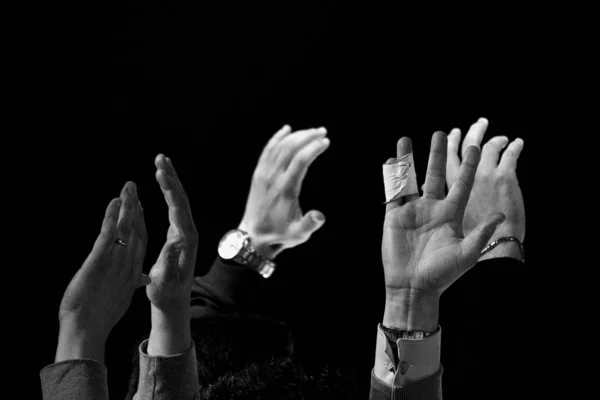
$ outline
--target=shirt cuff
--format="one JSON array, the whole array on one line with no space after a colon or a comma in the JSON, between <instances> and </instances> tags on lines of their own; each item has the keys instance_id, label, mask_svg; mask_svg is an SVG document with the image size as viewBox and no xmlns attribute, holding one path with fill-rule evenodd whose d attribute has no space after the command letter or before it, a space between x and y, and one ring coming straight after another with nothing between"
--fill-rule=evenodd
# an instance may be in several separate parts
<instances>
[{"instance_id":1,"label":"shirt cuff","mask_svg":"<svg viewBox=\"0 0 600 400\"><path fill-rule=\"evenodd\" d=\"M108 399L107 370L104 365L93 359L86 358L67 360L45 366L40 372L43 400L76 399L97 399L99 400Z\"/></svg>"},{"instance_id":2,"label":"shirt cuff","mask_svg":"<svg viewBox=\"0 0 600 400\"><path fill-rule=\"evenodd\" d=\"M381 327L381 324L378 324L375 364L373 371L375 377L391 387L392 385L401 387L409 383L421 380L438 372L441 366L441 328L433 335L420 340L398 339L396 344L397 348L397 356L398 362L396 365L394 351Z\"/></svg>"},{"instance_id":3,"label":"shirt cuff","mask_svg":"<svg viewBox=\"0 0 600 400\"><path fill-rule=\"evenodd\" d=\"M147 353L147 349L149 338L141 343L139 348L140 364L140 374L137 394L137 398L143 399L147 398L160 399L173 399L190 400L194 398L201 388L198 382L197 362L196 358L195 343L192 341L190 348L185 352L180 354L168 356L151 356Z\"/></svg>"},{"instance_id":4,"label":"shirt cuff","mask_svg":"<svg viewBox=\"0 0 600 400\"><path fill-rule=\"evenodd\" d=\"M439 370L432 375L402 387L392 387L388 385L375 376L374 371L371 374L371 380L370 399L412 400L424 400L422 399L435 400L442 400L442 384L443 366L440 365Z\"/></svg>"}]
</instances>

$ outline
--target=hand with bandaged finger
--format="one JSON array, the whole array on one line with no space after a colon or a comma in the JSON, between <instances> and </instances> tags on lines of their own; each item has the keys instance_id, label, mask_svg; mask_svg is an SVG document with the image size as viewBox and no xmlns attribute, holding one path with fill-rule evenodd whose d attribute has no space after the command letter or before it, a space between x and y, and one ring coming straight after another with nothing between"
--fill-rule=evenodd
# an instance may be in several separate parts
<instances>
[{"instance_id":1,"label":"hand with bandaged finger","mask_svg":"<svg viewBox=\"0 0 600 400\"><path fill-rule=\"evenodd\" d=\"M439 302L442 293L463 274L476 264L480 253L498 226L506 218L502 212L494 212L484 217L470 233L463 232L462 223L480 157L480 149L476 146L468 146L453 184L447 196L445 192L447 137L444 132L436 132L432 138L428 166L422 196L418 192L413 164L406 166L414 171L388 170L384 164L384 181L391 181L386 174L395 173L399 175L397 193L387 194L392 201L387 202L383 229L382 252L386 292L386 302L383 325L401 330L433 332L438 328ZM404 136L397 144L397 159L402 160L412 153L412 141Z\"/></svg>"},{"instance_id":2,"label":"hand with bandaged finger","mask_svg":"<svg viewBox=\"0 0 600 400\"><path fill-rule=\"evenodd\" d=\"M297 246L307 241L325 222L325 217L321 212L313 210L303 214L299 202L299 197L303 180L312 162L328 148L330 142L325 128L302 130L293 133L290 126L286 125L276 133L272 137L264 148L254 172L244 215L238 229L247 232L257 253L266 259L273 259L285 249Z\"/></svg>"},{"instance_id":3,"label":"hand with bandaged finger","mask_svg":"<svg viewBox=\"0 0 600 400\"><path fill-rule=\"evenodd\" d=\"M506 215L506 219L496 230L489 242L492 243L502 237L515 237L522 243L525 237L525 214L524 203L516 172L517 162L524 145L524 141L518 137L509 144L508 136L495 136L487 141L483 147L473 186L463 221L463 230L466 236L482 221L490 215L496 212L501 212ZM461 140L461 131L455 127L448 136L448 152L446 172L446 180L449 190L455 180L460 166L459 147ZM487 119L481 118L471 126L463 141L461 153L463 158L468 147L472 145L480 147L481 143L489 124ZM480 260L499 257L509 257L525 261L517 242L503 242L488 253L483 255ZM500 152L506 147L501 157Z\"/></svg>"}]
</instances>

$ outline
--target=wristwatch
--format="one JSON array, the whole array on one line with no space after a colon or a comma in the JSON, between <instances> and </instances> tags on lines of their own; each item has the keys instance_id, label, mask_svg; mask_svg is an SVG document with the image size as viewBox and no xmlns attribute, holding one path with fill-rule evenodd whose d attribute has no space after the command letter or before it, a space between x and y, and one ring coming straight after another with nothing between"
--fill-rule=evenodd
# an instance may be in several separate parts
<instances>
[{"instance_id":1,"label":"wristwatch","mask_svg":"<svg viewBox=\"0 0 600 400\"><path fill-rule=\"evenodd\" d=\"M218 247L218 253L221 258L226 261L231 261L241 265L247 266L255 270L264 278L269 278L275 270L275 263L262 257L253 247L251 243L251 239L247 232L239 229L233 229L226 233L222 238Z\"/></svg>"}]
</instances>

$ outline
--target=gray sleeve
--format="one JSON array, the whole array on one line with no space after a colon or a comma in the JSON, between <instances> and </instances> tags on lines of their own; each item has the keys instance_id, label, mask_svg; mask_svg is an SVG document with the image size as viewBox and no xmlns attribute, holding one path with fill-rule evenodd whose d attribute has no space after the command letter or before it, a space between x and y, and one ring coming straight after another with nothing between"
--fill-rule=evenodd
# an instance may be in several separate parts
<instances>
[{"instance_id":1,"label":"gray sleeve","mask_svg":"<svg viewBox=\"0 0 600 400\"><path fill-rule=\"evenodd\" d=\"M91 359L76 359L74 360L68 360L46 366L40 372L43 397L44 400L108 400L107 372L106 367L95 360Z\"/></svg>"},{"instance_id":2,"label":"gray sleeve","mask_svg":"<svg viewBox=\"0 0 600 400\"><path fill-rule=\"evenodd\" d=\"M139 346L140 373L139 378L138 389L133 400L193 400L200 391L199 387L195 346L194 341L186 352L177 355L169 356L151 356L147 354L148 338Z\"/></svg>"}]
</instances>

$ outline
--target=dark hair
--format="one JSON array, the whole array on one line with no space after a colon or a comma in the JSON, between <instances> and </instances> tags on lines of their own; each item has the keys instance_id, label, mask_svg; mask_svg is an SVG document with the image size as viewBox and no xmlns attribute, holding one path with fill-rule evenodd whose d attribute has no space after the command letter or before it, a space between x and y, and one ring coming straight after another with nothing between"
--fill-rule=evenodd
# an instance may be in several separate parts
<instances>
[{"instance_id":1,"label":"dark hair","mask_svg":"<svg viewBox=\"0 0 600 400\"><path fill-rule=\"evenodd\" d=\"M356 395L356 388L352 373L344 372L339 368L321 366L299 361L293 355L293 340L291 334L285 325L276 321L271 321L254 314L238 314L233 316L192 319L192 338L195 344L198 367L198 378L202 387L199 398L208 400L221 399L239 400L246 399L353 399ZM149 336L145 336L136 343L133 354L133 371L129 383L129 392L126 399L131 400L137 389L139 377L139 361L138 346Z\"/></svg>"}]
</instances>

